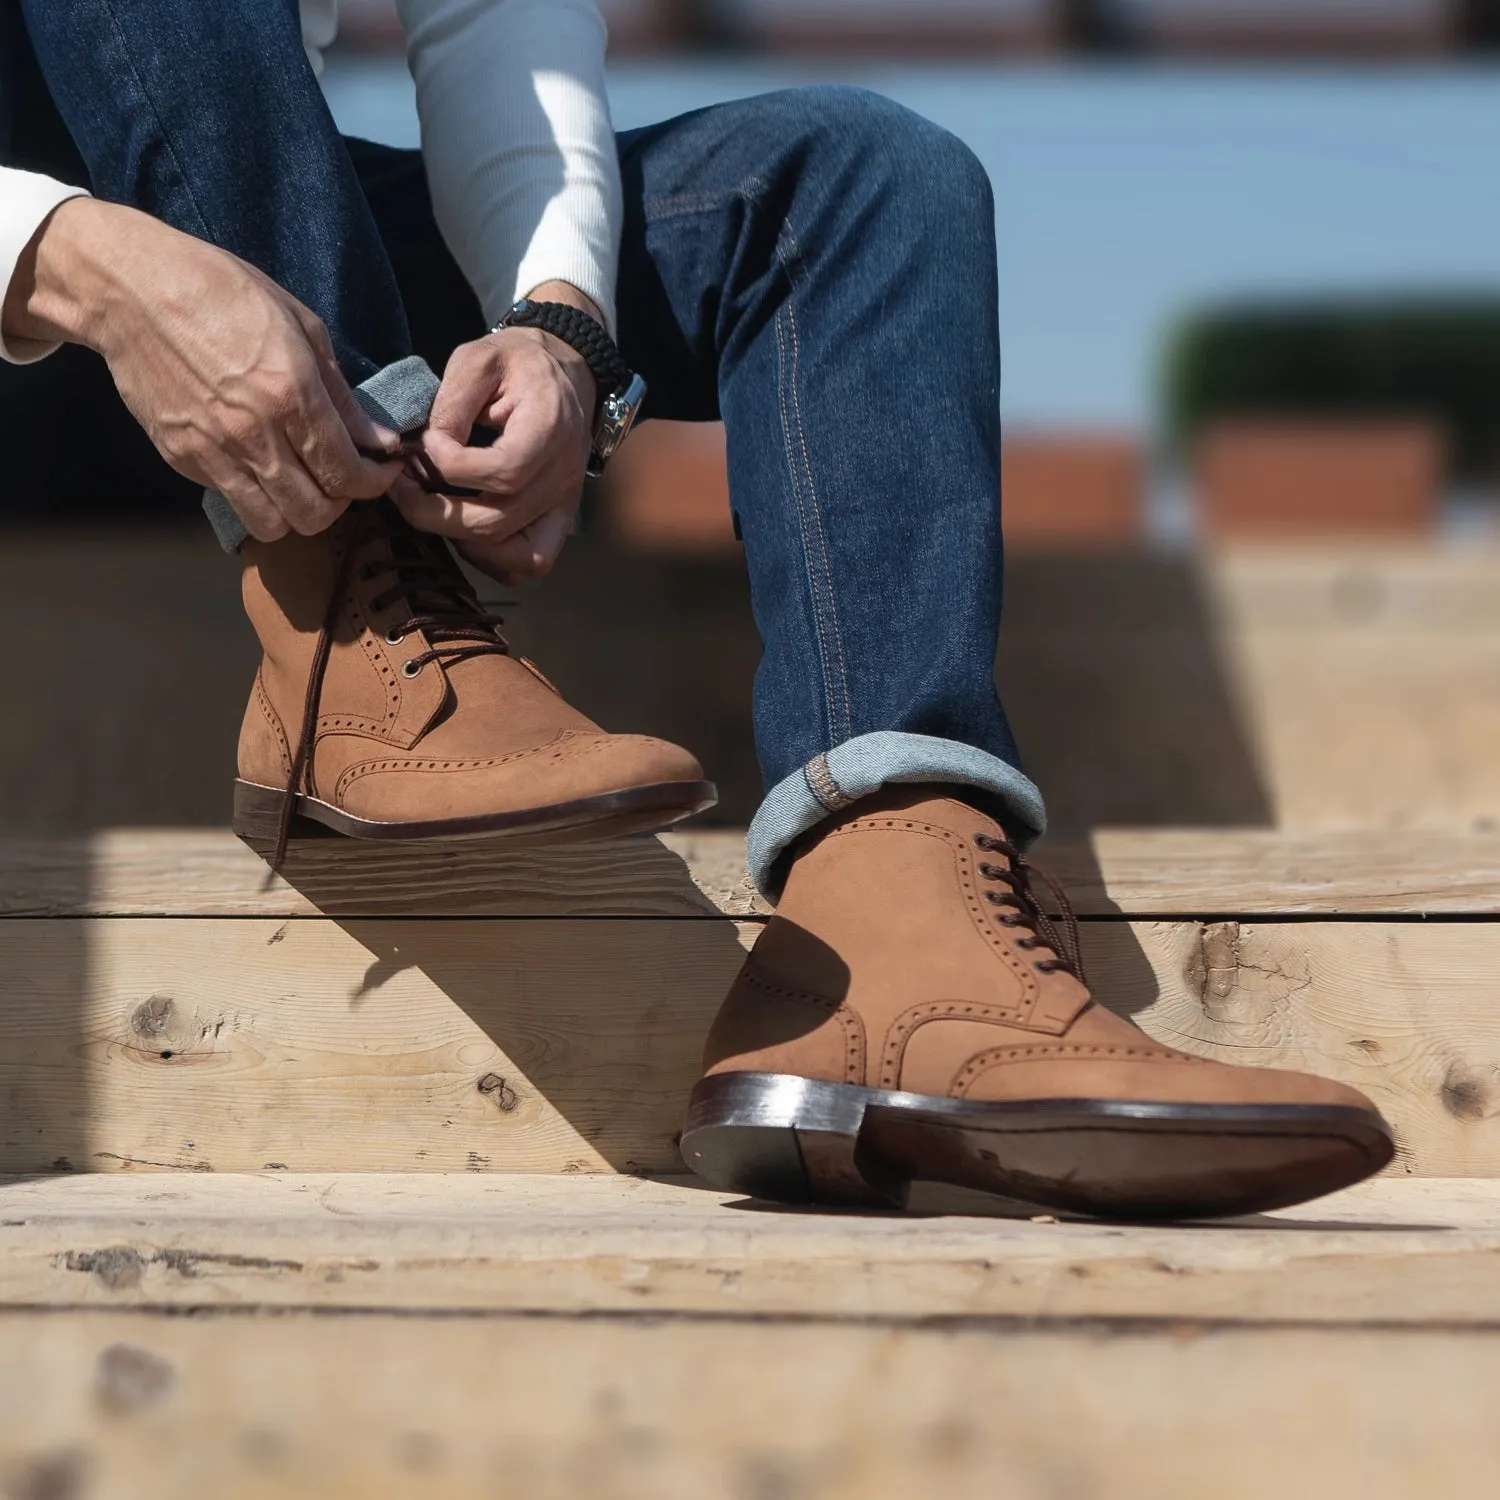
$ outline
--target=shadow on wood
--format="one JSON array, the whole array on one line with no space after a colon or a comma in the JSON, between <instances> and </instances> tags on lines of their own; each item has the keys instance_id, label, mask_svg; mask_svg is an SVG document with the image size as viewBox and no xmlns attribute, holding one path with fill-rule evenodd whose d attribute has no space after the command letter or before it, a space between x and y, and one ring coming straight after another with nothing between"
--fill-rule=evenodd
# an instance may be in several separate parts
<instances>
[{"instance_id":1,"label":"shadow on wood","mask_svg":"<svg viewBox=\"0 0 1500 1500\"><path fill-rule=\"evenodd\" d=\"M456 920L336 916L337 925L371 957L342 998L349 1017L378 1015L399 975L424 975L437 1006L449 1001L494 1049L488 1053L473 1037L457 1046L416 1105L428 1116L418 1133L440 1140L452 1128L452 1161L432 1160L443 1148L429 1139L412 1166L507 1170L613 1170L640 1173L681 1170L676 1143L689 1091L698 1077L703 1039L744 955L736 924L724 918L695 885L683 859L652 838L543 850L413 847L410 858L413 879L432 878L435 864L484 870L502 885L508 857L523 862L534 883L552 861L560 865L574 917ZM282 876L312 903L334 912L360 882L368 850L353 842L316 840L294 846ZM624 904L642 914L623 918L592 915ZM399 852L384 851L384 863L400 862ZM393 1069L407 1068L406 1058L391 1057ZM393 1009L403 1013L408 1003L398 994Z\"/></svg>"},{"instance_id":2,"label":"shadow on wood","mask_svg":"<svg viewBox=\"0 0 1500 1500\"><path fill-rule=\"evenodd\" d=\"M1005 621L1001 633L997 678L1027 764L1047 798L1051 831L1071 834L1101 826L1247 827L1271 824L1272 808L1241 709L1235 699L1198 565L1191 557L1135 553L1016 556L1008 565Z\"/></svg>"}]
</instances>

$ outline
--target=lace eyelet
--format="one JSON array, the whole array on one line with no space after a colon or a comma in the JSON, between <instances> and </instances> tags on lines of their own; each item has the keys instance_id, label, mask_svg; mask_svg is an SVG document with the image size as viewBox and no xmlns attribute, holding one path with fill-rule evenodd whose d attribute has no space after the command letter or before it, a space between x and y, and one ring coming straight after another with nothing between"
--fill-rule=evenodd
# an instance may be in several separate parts
<instances>
[{"instance_id":1,"label":"lace eyelet","mask_svg":"<svg viewBox=\"0 0 1500 1500\"><path fill-rule=\"evenodd\" d=\"M385 643L391 646L398 646L405 640L405 633L394 628L387 631L384 637Z\"/></svg>"},{"instance_id":2,"label":"lace eyelet","mask_svg":"<svg viewBox=\"0 0 1500 1500\"><path fill-rule=\"evenodd\" d=\"M401 668L402 676L409 679L415 678L422 669L423 663L414 658L406 661Z\"/></svg>"},{"instance_id":3,"label":"lace eyelet","mask_svg":"<svg viewBox=\"0 0 1500 1500\"><path fill-rule=\"evenodd\" d=\"M1000 906L1006 904L1006 897L1000 893L992 892L984 892L986 901L993 905Z\"/></svg>"},{"instance_id":4,"label":"lace eyelet","mask_svg":"<svg viewBox=\"0 0 1500 1500\"><path fill-rule=\"evenodd\" d=\"M975 846L980 849L988 852L991 847L991 842L987 835L981 833L975 835L973 841Z\"/></svg>"}]
</instances>

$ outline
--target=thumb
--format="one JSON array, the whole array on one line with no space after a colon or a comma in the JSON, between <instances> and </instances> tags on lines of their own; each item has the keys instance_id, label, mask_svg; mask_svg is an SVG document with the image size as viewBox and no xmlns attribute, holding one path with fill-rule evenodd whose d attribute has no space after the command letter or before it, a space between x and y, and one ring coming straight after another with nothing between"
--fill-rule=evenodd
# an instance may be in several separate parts
<instances>
[{"instance_id":1,"label":"thumb","mask_svg":"<svg viewBox=\"0 0 1500 1500\"><path fill-rule=\"evenodd\" d=\"M459 445L467 445L477 418L492 404L499 388L504 368L504 355L497 339L487 338L460 346L449 358L428 420L428 432L446 435Z\"/></svg>"}]
</instances>

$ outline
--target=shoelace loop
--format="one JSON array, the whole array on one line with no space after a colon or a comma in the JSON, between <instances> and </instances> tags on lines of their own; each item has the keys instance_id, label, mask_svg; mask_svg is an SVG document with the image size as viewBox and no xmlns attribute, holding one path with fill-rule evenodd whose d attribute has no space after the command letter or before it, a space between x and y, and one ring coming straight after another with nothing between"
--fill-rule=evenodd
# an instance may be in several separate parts
<instances>
[{"instance_id":1,"label":"shoelace loop","mask_svg":"<svg viewBox=\"0 0 1500 1500\"><path fill-rule=\"evenodd\" d=\"M1030 928L1030 935L1017 939L1017 946L1028 951L1043 947L1050 949L1054 957L1035 960L1035 967L1042 973L1067 972L1081 983L1087 984L1081 952L1081 936L1077 916L1061 884L1044 868L1029 861L1013 843L982 832L975 835L973 844L982 851L1004 855L1008 865L982 863L977 867L981 876L1007 886L1005 892L985 892L987 902L1004 910L996 916L1002 926ZM1056 915L1041 904L1031 885L1032 876L1040 876L1058 906Z\"/></svg>"},{"instance_id":2,"label":"shoelace loop","mask_svg":"<svg viewBox=\"0 0 1500 1500\"><path fill-rule=\"evenodd\" d=\"M315 742L319 707L335 629L357 555L372 542L386 541L389 556L367 560L359 566L358 577L368 583L390 574L394 582L370 600L370 614L379 614L404 598L410 612L386 629L386 639L391 645L415 631L422 631L430 646L405 661L402 674L414 678L431 661L448 665L474 656L509 653L500 616L485 610L443 541L410 529L386 499L363 504L338 566L309 671L301 725L280 813L271 869L278 870L285 858L297 798L303 792Z\"/></svg>"}]
</instances>

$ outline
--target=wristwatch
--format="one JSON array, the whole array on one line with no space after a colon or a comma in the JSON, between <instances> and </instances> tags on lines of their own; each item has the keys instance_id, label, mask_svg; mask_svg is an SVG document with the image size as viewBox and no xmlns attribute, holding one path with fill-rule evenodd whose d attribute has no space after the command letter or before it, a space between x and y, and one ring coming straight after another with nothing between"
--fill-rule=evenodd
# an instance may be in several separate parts
<instances>
[{"instance_id":1,"label":"wristwatch","mask_svg":"<svg viewBox=\"0 0 1500 1500\"><path fill-rule=\"evenodd\" d=\"M569 345L585 360L594 376L599 398L594 420L593 442L587 473L596 478L628 434L648 390L642 376L631 371L607 331L589 314L568 304L523 298L517 301L497 323L492 331L510 327L532 327L553 335Z\"/></svg>"}]
</instances>

